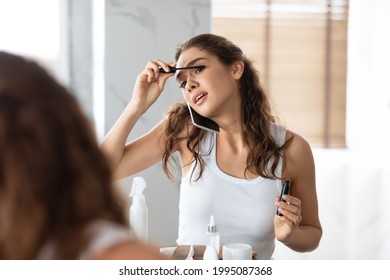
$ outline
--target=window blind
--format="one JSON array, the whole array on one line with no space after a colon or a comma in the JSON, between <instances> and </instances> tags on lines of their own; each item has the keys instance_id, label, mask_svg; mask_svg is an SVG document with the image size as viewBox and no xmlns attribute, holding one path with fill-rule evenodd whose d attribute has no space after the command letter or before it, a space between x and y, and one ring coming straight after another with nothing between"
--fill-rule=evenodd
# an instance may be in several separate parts
<instances>
[{"instance_id":1,"label":"window blind","mask_svg":"<svg viewBox=\"0 0 390 280\"><path fill-rule=\"evenodd\" d=\"M269 94L275 113L288 128L298 133L308 140L311 145L317 147L345 147L347 48L348 0L213 0L212 13L212 32L227 37L242 48L248 58L255 62L265 89Z\"/></svg>"}]
</instances>

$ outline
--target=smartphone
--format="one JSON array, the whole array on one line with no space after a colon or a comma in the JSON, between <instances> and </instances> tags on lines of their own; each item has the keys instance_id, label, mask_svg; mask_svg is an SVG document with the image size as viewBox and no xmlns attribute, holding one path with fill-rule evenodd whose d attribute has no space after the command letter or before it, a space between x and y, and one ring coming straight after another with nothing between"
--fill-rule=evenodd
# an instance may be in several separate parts
<instances>
[{"instance_id":1,"label":"smartphone","mask_svg":"<svg viewBox=\"0 0 390 280\"><path fill-rule=\"evenodd\" d=\"M219 127L217 123L210 119L202 116L199 114L187 103L189 110L192 122L194 125L195 126L208 131L215 133L219 133Z\"/></svg>"},{"instance_id":2,"label":"smartphone","mask_svg":"<svg viewBox=\"0 0 390 280\"><path fill-rule=\"evenodd\" d=\"M286 180L283 186L280 194L280 198L282 202L287 202L281 197L284 195L289 195L291 190L291 185L289 180ZM276 215L281 216L282 216L284 215L280 213L279 210L277 210Z\"/></svg>"}]
</instances>

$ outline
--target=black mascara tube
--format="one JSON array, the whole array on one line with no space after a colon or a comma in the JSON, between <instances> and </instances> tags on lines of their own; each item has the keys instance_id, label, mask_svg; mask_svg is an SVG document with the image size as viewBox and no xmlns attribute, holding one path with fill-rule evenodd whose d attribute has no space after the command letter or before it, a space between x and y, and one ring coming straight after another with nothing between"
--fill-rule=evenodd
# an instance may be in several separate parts
<instances>
[{"instance_id":1,"label":"black mascara tube","mask_svg":"<svg viewBox=\"0 0 390 280\"><path fill-rule=\"evenodd\" d=\"M288 180L286 180L282 188L280 195L280 200L283 202L287 202L281 197L284 195L289 195L290 193L290 181ZM284 215L280 213L279 210L277 210L276 215L281 216L282 216Z\"/></svg>"}]
</instances>

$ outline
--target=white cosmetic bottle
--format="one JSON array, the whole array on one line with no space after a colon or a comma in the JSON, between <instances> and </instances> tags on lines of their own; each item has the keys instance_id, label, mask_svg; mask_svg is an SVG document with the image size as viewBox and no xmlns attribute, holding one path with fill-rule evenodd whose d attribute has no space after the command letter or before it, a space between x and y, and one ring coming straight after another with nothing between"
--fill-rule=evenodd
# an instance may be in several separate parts
<instances>
[{"instance_id":1,"label":"white cosmetic bottle","mask_svg":"<svg viewBox=\"0 0 390 280\"><path fill-rule=\"evenodd\" d=\"M146 243L148 239L148 208L146 207L145 198L143 192L146 187L146 181L141 177L134 177L131 192L129 196L132 197L132 204L130 208L130 213L129 217L131 226L135 233L138 239L143 242Z\"/></svg>"},{"instance_id":2,"label":"white cosmetic bottle","mask_svg":"<svg viewBox=\"0 0 390 280\"><path fill-rule=\"evenodd\" d=\"M218 231L217 232L217 227L215 223L215 219L213 215L211 215L210 218L210 223L208 224L207 231L206 235L207 235L208 242L204 255L203 259L207 260L205 259L212 260L210 259L218 260L219 258L220 239L220 235Z\"/></svg>"}]
</instances>

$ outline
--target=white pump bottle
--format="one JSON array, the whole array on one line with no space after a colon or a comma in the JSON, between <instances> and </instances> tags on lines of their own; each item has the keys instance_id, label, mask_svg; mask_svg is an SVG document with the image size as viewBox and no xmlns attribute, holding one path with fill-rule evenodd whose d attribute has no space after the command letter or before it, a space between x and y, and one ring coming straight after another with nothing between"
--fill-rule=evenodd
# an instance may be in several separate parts
<instances>
[{"instance_id":1,"label":"white pump bottle","mask_svg":"<svg viewBox=\"0 0 390 280\"><path fill-rule=\"evenodd\" d=\"M145 197L143 193L144 189L146 188L146 184L145 180L141 177L134 177L131 192L129 196L132 197L132 204L130 208L130 214L129 218L130 220L130 224L136 235L139 240L146 243L148 239L148 209L145 203Z\"/></svg>"}]
</instances>

